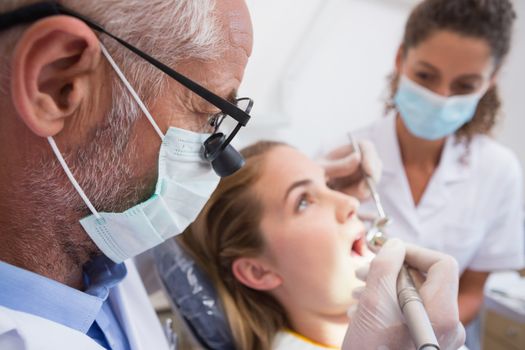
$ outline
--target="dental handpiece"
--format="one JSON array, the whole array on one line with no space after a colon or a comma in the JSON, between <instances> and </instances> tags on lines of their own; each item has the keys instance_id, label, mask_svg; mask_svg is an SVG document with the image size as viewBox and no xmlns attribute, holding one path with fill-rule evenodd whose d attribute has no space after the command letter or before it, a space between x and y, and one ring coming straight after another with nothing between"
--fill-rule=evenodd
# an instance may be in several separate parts
<instances>
[{"instance_id":1,"label":"dental handpiece","mask_svg":"<svg viewBox=\"0 0 525 350\"><path fill-rule=\"evenodd\" d=\"M410 274L408 265L404 264L399 273L396 283L397 296L399 305L404 316L408 328L417 350L440 350L438 342L422 300L415 286L415 284ZM375 182L372 177L362 172L375 204L379 217L368 232L366 236L367 246L375 253L387 242L388 238L384 231L385 226L388 224L389 220L383 208ZM361 153L359 145L355 141L351 134L347 134L355 152Z\"/></svg>"}]
</instances>

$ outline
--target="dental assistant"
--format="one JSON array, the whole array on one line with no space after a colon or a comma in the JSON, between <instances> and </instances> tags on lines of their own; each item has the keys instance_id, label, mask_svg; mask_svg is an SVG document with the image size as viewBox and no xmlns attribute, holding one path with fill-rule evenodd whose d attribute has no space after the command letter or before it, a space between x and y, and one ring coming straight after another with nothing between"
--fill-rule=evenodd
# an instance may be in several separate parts
<instances>
[{"instance_id":1,"label":"dental assistant","mask_svg":"<svg viewBox=\"0 0 525 350\"><path fill-rule=\"evenodd\" d=\"M510 47L513 22L516 16L511 2L507 0L425 0L413 10L406 24L403 40L396 57L395 70L391 78L391 99L389 115L354 135L374 143L383 162L383 175L378 187L386 211L393 220L387 231L391 235L425 247L442 251L455 257L460 267L459 308L461 321L466 325L475 318L483 301L483 288L489 274L494 271L520 268L524 266L523 195L521 167L515 155L491 137L498 115L501 102L497 91L497 78ZM367 203L362 210L373 211L371 203Z\"/></svg>"}]
</instances>

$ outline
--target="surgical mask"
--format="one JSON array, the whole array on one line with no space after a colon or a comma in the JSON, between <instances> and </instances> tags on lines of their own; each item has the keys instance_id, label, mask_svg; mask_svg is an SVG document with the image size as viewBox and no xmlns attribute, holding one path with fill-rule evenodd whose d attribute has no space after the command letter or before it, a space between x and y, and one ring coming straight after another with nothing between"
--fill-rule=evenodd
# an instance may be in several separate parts
<instances>
[{"instance_id":1,"label":"surgical mask","mask_svg":"<svg viewBox=\"0 0 525 350\"><path fill-rule=\"evenodd\" d=\"M120 263L145 251L184 231L189 224L193 222L218 184L219 178L214 172L209 162L203 159L203 143L209 135L196 133L174 127L170 127L164 136L145 106L104 47L100 44L102 51L124 84L155 129L162 141L159 154L158 179L153 197L121 213L106 213L97 211L73 176L52 137L48 138L49 143L71 182L93 214L81 220L81 225L103 253L116 263Z\"/></svg>"},{"instance_id":2,"label":"surgical mask","mask_svg":"<svg viewBox=\"0 0 525 350\"><path fill-rule=\"evenodd\" d=\"M397 92L394 98L395 105L403 120L406 126L412 134L418 137L429 140L436 140L452 134L462 126L473 118L479 101L486 91L486 89L481 89L481 91L473 94L444 97L433 92L415 83L405 76L401 76Z\"/></svg>"}]
</instances>

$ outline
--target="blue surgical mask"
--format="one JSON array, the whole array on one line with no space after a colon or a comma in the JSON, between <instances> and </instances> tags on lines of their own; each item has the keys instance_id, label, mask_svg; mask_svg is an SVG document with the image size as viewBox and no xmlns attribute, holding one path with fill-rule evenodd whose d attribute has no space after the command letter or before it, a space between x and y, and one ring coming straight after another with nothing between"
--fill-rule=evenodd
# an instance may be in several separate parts
<instances>
[{"instance_id":1,"label":"blue surgical mask","mask_svg":"<svg viewBox=\"0 0 525 350\"><path fill-rule=\"evenodd\" d=\"M445 137L454 133L462 126L473 118L479 101L486 91L486 89L482 89L477 93L466 95L459 95L448 97L444 97L433 92L415 83L403 75L400 80L397 92L394 98L395 105L405 125L412 134L418 137L429 140L436 140Z\"/></svg>"},{"instance_id":2,"label":"blue surgical mask","mask_svg":"<svg viewBox=\"0 0 525 350\"><path fill-rule=\"evenodd\" d=\"M115 213L106 213L97 211L73 176L52 137L48 138L49 143L73 185L93 214L79 221L82 226L101 251L114 262L119 263L143 252L182 232L196 217L219 182L219 178L214 172L209 162L203 158L203 143L209 135L197 133L173 127L169 128L164 136L145 106L104 47L101 45L102 51L124 84L147 117L162 140L159 157L158 179L154 195L149 199L123 212Z\"/></svg>"}]
</instances>

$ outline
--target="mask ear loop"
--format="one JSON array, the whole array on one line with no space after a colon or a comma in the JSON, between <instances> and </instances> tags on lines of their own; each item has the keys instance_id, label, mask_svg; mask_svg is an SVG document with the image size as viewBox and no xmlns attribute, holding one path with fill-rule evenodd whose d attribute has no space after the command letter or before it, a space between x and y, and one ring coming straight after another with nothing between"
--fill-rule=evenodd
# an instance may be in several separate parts
<instances>
[{"instance_id":1,"label":"mask ear loop","mask_svg":"<svg viewBox=\"0 0 525 350\"><path fill-rule=\"evenodd\" d=\"M138 95L117 65L116 64L107 50L102 43L100 43L101 51L117 74L140 108L152 125L156 132L163 141L164 135L143 103L138 96ZM53 137L51 136L46 138L65 173L75 189L91 212L98 220L101 216L95 208L75 178L62 155Z\"/></svg>"},{"instance_id":2,"label":"mask ear loop","mask_svg":"<svg viewBox=\"0 0 525 350\"><path fill-rule=\"evenodd\" d=\"M162 140L164 139L164 135L153 118L133 87L131 85L123 73L113 59L103 44L100 41L100 47L103 54L106 58L128 91L129 91L133 98L147 118L161 139Z\"/></svg>"},{"instance_id":3,"label":"mask ear loop","mask_svg":"<svg viewBox=\"0 0 525 350\"><path fill-rule=\"evenodd\" d=\"M76 180L74 176L70 170L57 145L53 137L49 136L47 139L54 153L61 165L67 176L77 192L81 197L84 202L90 210L94 216L98 219L102 218Z\"/></svg>"}]
</instances>

